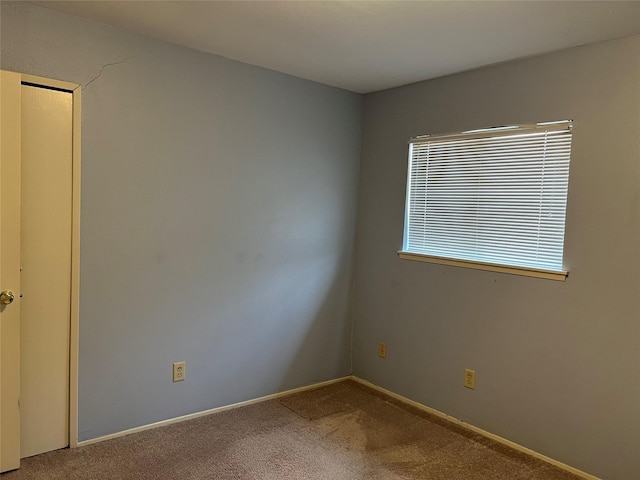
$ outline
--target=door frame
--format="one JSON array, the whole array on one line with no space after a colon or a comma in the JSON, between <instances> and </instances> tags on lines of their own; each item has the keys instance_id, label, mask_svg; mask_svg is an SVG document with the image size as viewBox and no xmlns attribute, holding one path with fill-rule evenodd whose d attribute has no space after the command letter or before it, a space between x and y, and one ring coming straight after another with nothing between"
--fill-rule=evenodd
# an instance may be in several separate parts
<instances>
[{"instance_id":1,"label":"door frame","mask_svg":"<svg viewBox=\"0 0 640 480\"><path fill-rule=\"evenodd\" d=\"M72 449L78 446L78 368L79 324L79 289L80 259L80 215L81 155L81 88L79 84L27 74L21 73L21 84L66 91L72 93L72 221L71 244L71 279L70 314L69 365L69 445Z\"/></svg>"}]
</instances>

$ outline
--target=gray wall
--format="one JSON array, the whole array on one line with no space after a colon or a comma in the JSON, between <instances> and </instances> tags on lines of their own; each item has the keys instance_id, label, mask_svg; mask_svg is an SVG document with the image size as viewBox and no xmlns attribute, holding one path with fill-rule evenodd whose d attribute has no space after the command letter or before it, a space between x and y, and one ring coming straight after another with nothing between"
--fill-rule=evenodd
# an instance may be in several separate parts
<instances>
[{"instance_id":1,"label":"gray wall","mask_svg":"<svg viewBox=\"0 0 640 480\"><path fill-rule=\"evenodd\" d=\"M80 441L137 426L350 374L350 327L348 309L359 161L362 96L149 39L26 4L2 3L1 68L83 84L82 155L79 418ZM187 364L187 381L171 383L171 363L184 360Z\"/></svg>"},{"instance_id":2,"label":"gray wall","mask_svg":"<svg viewBox=\"0 0 640 480\"><path fill-rule=\"evenodd\" d=\"M354 374L391 390L573 466L608 479L636 479L640 471L640 239L640 36L592 45L367 95L365 101L355 271ZM566 228L565 265L571 273L566 283L401 260L395 254L402 244L408 137L421 134L452 132L488 126L569 119L575 120ZM475 392L462 387L464 367L477 370L477 384ZM387 343L387 360L376 358L376 347L379 340Z\"/></svg>"}]
</instances>

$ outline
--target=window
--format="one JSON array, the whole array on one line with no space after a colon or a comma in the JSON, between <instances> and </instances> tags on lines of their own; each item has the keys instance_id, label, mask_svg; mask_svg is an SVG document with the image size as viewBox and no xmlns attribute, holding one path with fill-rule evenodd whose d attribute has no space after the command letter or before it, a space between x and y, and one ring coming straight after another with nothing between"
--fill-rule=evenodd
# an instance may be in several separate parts
<instances>
[{"instance_id":1,"label":"window","mask_svg":"<svg viewBox=\"0 0 640 480\"><path fill-rule=\"evenodd\" d=\"M572 134L572 121L561 121L522 126L498 127L452 134L417 137L410 140L403 248L399 253L402 258L562 280L566 278L567 272L563 270L563 254L565 219Z\"/></svg>"}]
</instances>

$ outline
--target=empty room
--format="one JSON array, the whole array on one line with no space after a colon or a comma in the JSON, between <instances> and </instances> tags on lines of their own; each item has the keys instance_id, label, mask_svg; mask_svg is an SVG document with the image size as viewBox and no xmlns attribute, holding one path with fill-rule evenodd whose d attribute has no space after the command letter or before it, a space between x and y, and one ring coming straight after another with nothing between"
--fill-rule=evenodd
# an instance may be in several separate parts
<instances>
[{"instance_id":1,"label":"empty room","mask_svg":"<svg viewBox=\"0 0 640 480\"><path fill-rule=\"evenodd\" d=\"M410 479L640 480L640 1L4 1L0 3L0 291L0 470L3 479L238 479L383 480Z\"/></svg>"}]
</instances>

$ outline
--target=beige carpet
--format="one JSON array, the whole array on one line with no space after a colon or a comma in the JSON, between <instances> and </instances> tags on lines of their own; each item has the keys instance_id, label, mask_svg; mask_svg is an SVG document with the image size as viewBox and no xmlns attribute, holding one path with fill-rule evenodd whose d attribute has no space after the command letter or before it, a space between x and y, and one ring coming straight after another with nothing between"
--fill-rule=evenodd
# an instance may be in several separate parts
<instances>
[{"instance_id":1,"label":"beige carpet","mask_svg":"<svg viewBox=\"0 0 640 480\"><path fill-rule=\"evenodd\" d=\"M3 480L50 479L70 480L81 479L246 479L283 480L416 479L569 480L578 478L554 467L479 436L447 422L406 406L352 381L346 381L325 387L120 438L72 450L67 449L24 459L20 470L1 475Z\"/></svg>"}]
</instances>

